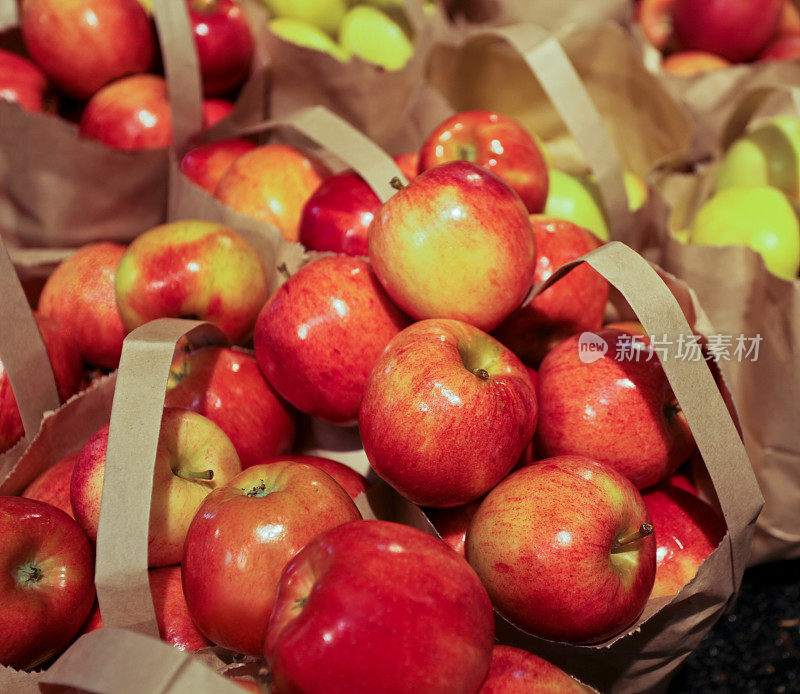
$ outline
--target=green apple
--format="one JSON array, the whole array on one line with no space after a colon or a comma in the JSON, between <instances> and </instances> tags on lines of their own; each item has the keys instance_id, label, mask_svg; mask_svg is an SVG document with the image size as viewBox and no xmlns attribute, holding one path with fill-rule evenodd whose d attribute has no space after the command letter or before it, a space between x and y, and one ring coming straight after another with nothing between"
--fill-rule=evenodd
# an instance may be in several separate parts
<instances>
[{"instance_id":1,"label":"green apple","mask_svg":"<svg viewBox=\"0 0 800 694\"><path fill-rule=\"evenodd\" d=\"M360 4L348 11L341 23L339 34L340 43L355 55L370 63L377 65L391 71L402 69L414 53L413 44L400 25L375 7Z\"/></svg>"},{"instance_id":2,"label":"green apple","mask_svg":"<svg viewBox=\"0 0 800 694\"><path fill-rule=\"evenodd\" d=\"M747 246L761 254L768 269L777 276L791 280L796 279L800 268L800 225L793 208L783 193L775 188L764 186L727 188L717 193L703 205L696 217L690 231L690 242L696 244L720 246L736 245Z\"/></svg>"},{"instance_id":3,"label":"green apple","mask_svg":"<svg viewBox=\"0 0 800 694\"><path fill-rule=\"evenodd\" d=\"M736 186L772 186L795 198L800 198L800 120L793 117L784 116L771 119L765 122L737 141L730 147L723 160L717 179L717 191Z\"/></svg>"},{"instance_id":4,"label":"green apple","mask_svg":"<svg viewBox=\"0 0 800 694\"><path fill-rule=\"evenodd\" d=\"M690 239L691 233L689 229L685 228L683 228L676 230L672 230L671 233L672 237L677 241L683 244L687 244L690 243Z\"/></svg>"},{"instance_id":5,"label":"green apple","mask_svg":"<svg viewBox=\"0 0 800 694\"><path fill-rule=\"evenodd\" d=\"M548 197L543 214L550 217L565 219L592 232L603 241L608 241L610 237L608 226L601 205L590 181L584 178L573 176L551 168L550 173Z\"/></svg>"},{"instance_id":6,"label":"green apple","mask_svg":"<svg viewBox=\"0 0 800 694\"><path fill-rule=\"evenodd\" d=\"M274 17L299 20L311 24L332 36L336 35L342 20L347 10L347 0L262 0L270 12Z\"/></svg>"},{"instance_id":7,"label":"green apple","mask_svg":"<svg viewBox=\"0 0 800 694\"><path fill-rule=\"evenodd\" d=\"M344 63L350 60L350 52L337 43L324 32L315 26L304 21L288 18L279 18L270 21L269 27L272 32L286 41L311 49L327 53L337 60Z\"/></svg>"}]
</instances>

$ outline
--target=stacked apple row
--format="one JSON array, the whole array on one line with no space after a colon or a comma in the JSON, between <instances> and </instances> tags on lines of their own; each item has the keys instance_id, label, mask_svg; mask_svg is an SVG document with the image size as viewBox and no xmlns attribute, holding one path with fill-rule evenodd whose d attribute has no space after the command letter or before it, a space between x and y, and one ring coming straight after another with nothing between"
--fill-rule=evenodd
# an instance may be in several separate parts
<instances>
[{"instance_id":1,"label":"stacked apple row","mask_svg":"<svg viewBox=\"0 0 800 694\"><path fill-rule=\"evenodd\" d=\"M710 3L699 0L634 0L637 21L648 41L667 55L663 63L664 70L677 75L690 76L704 72L729 67L736 63L755 61L761 62L795 60L800 56L800 13L792 0L752 0L745 2L726 0Z\"/></svg>"},{"instance_id":2,"label":"stacked apple row","mask_svg":"<svg viewBox=\"0 0 800 694\"><path fill-rule=\"evenodd\" d=\"M518 124L494 114L460 114L433 134L420 154L419 174L374 213L363 234L369 260L342 254L311 261L268 298L266 271L254 250L230 228L190 220L155 227L124 247L111 244L88 245L58 267L43 290L38 310L55 322L85 363L113 369L125 333L160 317L196 317L217 324L233 345L253 338L254 356L235 349L208 348L178 354L173 365L156 462L149 542L150 567L181 577L184 620L204 639L239 652L266 656L279 692L340 690L357 681L369 691L479 691L490 666L493 638L492 605L514 625L546 639L582 644L602 642L632 626L651 595L674 595L724 536L725 524L715 509L671 481L676 470L696 453L694 441L654 352L633 325L602 328L609 285L589 267L579 268L527 302L532 284L547 279L558 266L600 246L596 236L568 221L541 216L547 197L548 171L540 149ZM336 468L293 457L293 409L336 425L358 424L371 469L407 499L426 508L455 548L397 524L362 520L350 494ZM35 493L52 485L87 537L96 539L108 426L88 441L75 460L52 468ZM30 654L45 640L41 633L19 639L2 661L27 668L54 654L74 636L92 606L90 551L84 551L81 598L67 608L69 625L43 653ZM579 355L580 332L592 330L609 350L591 363ZM47 567L28 560L14 571L22 588L42 582ZM29 524L42 527L43 510L26 511ZM49 350L63 396L61 370ZM614 358L627 346L631 360Z\"/></svg>"}]
</instances>

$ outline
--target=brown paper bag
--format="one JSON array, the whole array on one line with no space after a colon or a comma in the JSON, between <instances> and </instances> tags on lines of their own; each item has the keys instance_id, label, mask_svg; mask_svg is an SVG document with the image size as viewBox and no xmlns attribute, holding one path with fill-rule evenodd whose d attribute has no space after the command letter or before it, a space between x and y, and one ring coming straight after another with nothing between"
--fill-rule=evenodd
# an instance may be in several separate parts
<instances>
[{"instance_id":1,"label":"brown paper bag","mask_svg":"<svg viewBox=\"0 0 800 694\"><path fill-rule=\"evenodd\" d=\"M588 26L599 24L604 21L611 20L622 23L628 21L631 14L631 0L597 0L590 2L565 2L557 0L444 0L450 15L457 20L462 17L469 22L481 23L485 25L498 26L521 22L530 22L535 23L551 31L555 31L564 27L577 24Z\"/></svg>"},{"instance_id":2,"label":"brown paper bag","mask_svg":"<svg viewBox=\"0 0 800 694\"><path fill-rule=\"evenodd\" d=\"M127 240L165 220L167 199L168 157L166 151L121 152L79 136L75 125L49 114L32 114L11 103L0 101L0 225L3 234L19 246L75 246L94 240ZM196 55L185 5L167 0L154 0L154 13L161 45L173 114L173 138L176 145L182 145L202 130L201 85ZM263 118L264 65L258 63L238 102L234 115L239 123ZM2 0L1 26L7 28L16 23L17 0Z\"/></svg>"},{"instance_id":3,"label":"brown paper bag","mask_svg":"<svg viewBox=\"0 0 800 694\"><path fill-rule=\"evenodd\" d=\"M730 360L732 390L739 410L747 449L754 466L766 503L757 527L751 559L753 563L800 557L800 436L797 431L796 416L800 399L800 379L794 366L800 361L800 279L792 282L776 277L767 270L760 256L749 248L693 246L679 243L665 230L654 242L650 253L668 270L687 282L695 291L718 331L725 336L763 337L757 361ZM736 108L708 146L716 155L715 161L696 166L694 174L666 173L660 181L660 190L673 208L671 223L674 230L686 227L713 190L719 158L730 143L743 133L748 123L765 111L775 113L776 107L794 115L800 114L800 91L784 87L763 86L741 96Z\"/></svg>"}]
</instances>

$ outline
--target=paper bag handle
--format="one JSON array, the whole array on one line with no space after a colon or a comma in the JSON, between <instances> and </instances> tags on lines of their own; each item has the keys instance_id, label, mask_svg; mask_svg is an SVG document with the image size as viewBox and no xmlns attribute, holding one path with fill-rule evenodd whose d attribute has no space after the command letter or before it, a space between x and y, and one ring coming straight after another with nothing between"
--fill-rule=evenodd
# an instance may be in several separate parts
<instances>
[{"instance_id":1,"label":"paper bag handle","mask_svg":"<svg viewBox=\"0 0 800 694\"><path fill-rule=\"evenodd\" d=\"M5 328L0 331L0 360L9 378L20 413L25 434L23 441L30 442L38 431L45 414L60 407L60 399L50 360L40 333L4 242L0 238L0 294L3 298L0 304L0 322ZM0 481L4 480L25 448L25 443L19 443L0 458Z\"/></svg>"},{"instance_id":2,"label":"paper bag handle","mask_svg":"<svg viewBox=\"0 0 800 694\"><path fill-rule=\"evenodd\" d=\"M494 28L477 32L473 37L493 37L502 39L520 55L539 82L569 131L583 152L589 167L596 177L600 196L607 214L612 235L615 239L631 244L634 234L634 217L629 208L624 181L624 167L615 145L594 103L570 59L557 39L538 24L523 23L501 28Z\"/></svg>"},{"instance_id":3,"label":"paper bag handle","mask_svg":"<svg viewBox=\"0 0 800 694\"><path fill-rule=\"evenodd\" d=\"M746 92L724 126L720 145L725 150L737 139L743 135L752 119L770 98L778 94L788 94L791 99L793 108L798 118L800 118L800 88L784 84L770 84L758 86Z\"/></svg>"},{"instance_id":4,"label":"paper bag handle","mask_svg":"<svg viewBox=\"0 0 800 694\"><path fill-rule=\"evenodd\" d=\"M148 577L148 543L150 511L156 453L169 373L177 343L185 335L193 345L226 343L223 333L215 326L204 322L165 318L152 321L131 332L124 341L112 407L97 539L95 580L101 615L105 626L126 628L159 638Z\"/></svg>"}]
</instances>

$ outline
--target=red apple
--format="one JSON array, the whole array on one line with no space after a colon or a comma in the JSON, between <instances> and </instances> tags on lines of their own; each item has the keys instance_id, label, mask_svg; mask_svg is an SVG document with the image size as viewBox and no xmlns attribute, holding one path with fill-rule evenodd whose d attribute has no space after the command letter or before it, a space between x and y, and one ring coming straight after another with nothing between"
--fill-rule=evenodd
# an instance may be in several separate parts
<instances>
[{"instance_id":1,"label":"red apple","mask_svg":"<svg viewBox=\"0 0 800 694\"><path fill-rule=\"evenodd\" d=\"M448 508L432 508L426 512L431 522L442 539L446 543L460 556L465 557L465 546L467 529L481 502L480 499L464 505Z\"/></svg>"},{"instance_id":2,"label":"red apple","mask_svg":"<svg viewBox=\"0 0 800 694\"><path fill-rule=\"evenodd\" d=\"M191 411L166 407L163 414L156 458L148 542L149 566L156 567L180 563L184 540L192 518L206 496L213 490L224 485L240 471L240 463L233 445L221 429L209 419ZM75 517L90 539L96 542L109 432L107 424L93 435L80 451L72 474L70 495Z\"/></svg>"},{"instance_id":3,"label":"red apple","mask_svg":"<svg viewBox=\"0 0 800 694\"><path fill-rule=\"evenodd\" d=\"M431 319L414 324L398 335L376 361L365 387L359 415L360 431L365 452L374 471L405 497L417 504L435 507L457 506L473 501L487 492L509 473L532 438L537 419L537 399L535 389L521 362L506 348L486 333L459 321Z\"/></svg>"},{"instance_id":4,"label":"red apple","mask_svg":"<svg viewBox=\"0 0 800 694\"><path fill-rule=\"evenodd\" d=\"M254 51L254 42L246 19L239 3L232 0L188 0L189 14L200 64L204 93L208 96L216 96L228 93L242 84L248 76Z\"/></svg>"},{"instance_id":5,"label":"red apple","mask_svg":"<svg viewBox=\"0 0 800 694\"><path fill-rule=\"evenodd\" d=\"M209 418L221 428L234 444L244 469L270 457L286 453L291 449L295 435L294 415L290 408L275 392L260 371L255 357L241 351L227 348L207 347L188 352L180 351L173 360L167 387L165 406L190 409Z\"/></svg>"},{"instance_id":6,"label":"red apple","mask_svg":"<svg viewBox=\"0 0 800 694\"><path fill-rule=\"evenodd\" d=\"M409 182L412 180L419 174L419 152L404 152L394 156L393 158L398 167Z\"/></svg>"},{"instance_id":7,"label":"red apple","mask_svg":"<svg viewBox=\"0 0 800 694\"><path fill-rule=\"evenodd\" d=\"M671 13L675 0L639 0L636 6L637 20L647 40L655 47L660 50L666 48L673 34L672 18Z\"/></svg>"},{"instance_id":8,"label":"red apple","mask_svg":"<svg viewBox=\"0 0 800 694\"><path fill-rule=\"evenodd\" d=\"M573 694L587 694L590 690L568 675L562 670L532 653L511 646L497 645L493 648L489 672L478 694Z\"/></svg>"},{"instance_id":9,"label":"red apple","mask_svg":"<svg viewBox=\"0 0 800 694\"><path fill-rule=\"evenodd\" d=\"M47 77L38 67L25 58L5 50L0 49L0 99L11 102L18 103L20 107L30 112L41 112L45 110L45 98L48 88Z\"/></svg>"},{"instance_id":10,"label":"red apple","mask_svg":"<svg viewBox=\"0 0 800 694\"><path fill-rule=\"evenodd\" d=\"M181 570L179 565L148 570L148 576L160 638L179 650L190 652L213 646L197 629L191 619L183 592ZM81 633L87 633L103 627L102 617L96 602L91 614Z\"/></svg>"},{"instance_id":11,"label":"red apple","mask_svg":"<svg viewBox=\"0 0 800 694\"><path fill-rule=\"evenodd\" d=\"M239 157L220 179L215 194L217 198L240 213L247 214L277 227L286 240L293 242L299 239L299 229L303 206L329 173L326 167L320 162L292 147L281 144L268 144L256 148Z\"/></svg>"},{"instance_id":12,"label":"red apple","mask_svg":"<svg viewBox=\"0 0 800 694\"><path fill-rule=\"evenodd\" d=\"M262 653L269 616L274 604L279 578L286 563L319 533L361 517L350 497L330 476L314 467L298 463L285 462L251 467L208 496L196 514L187 534L182 563L184 592L192 619L203 634L216 644L245 654L256 655Z\"/></svg>"},{"instance_id":13,"label":"red apple","mask_svg":"<svg viewBox=\"0 0 800 694\"><path fill-rule=\"evenodd\" d=\"M0 583L0 621L3 637L0 641L0 664L20 669L34 668L55 655L71 641L88 615L95 597L93 551L79 525L63 511L40 501L16 497L0 497Z\"/></svg>"},{"instance_id":14,"label":"red apple","mask_svg":"<svg viewBox=\"0 0 800 694\"><path fill-rule=\"evenodd\" d=\"M705 51L717 54L734 62L746 61L756 56L775 33L780 17L784 0L675 0L672 11L674 28L678 40L684 49Z\"/></svg>"},{"instance_id":15,"label":"red apple","mask_svg":"<svg viewBox=\"0 0 800 694\"><path fill-rule=\"evenodd\" d=\"M530 213L539 213L543 211L547 200L549 179L547 163L534 138L515 120L499 114L485 111L467 111L453 115L434 129L422 146L420 152L419 171L423 172L443 163L456 160L465 160L490 170L506 182L517 192Z\"/></svg>"},{"instance_id":16,"label":"red apple","mask_svg":"<svg viewBox=\"0 0 800 694\"><path fill-rule=\"evenodd\" d=\"M62 459L44 471L26 487L21 496L44 502L58 508L74 518L70 500L70 482L72 473L77 457L77 452Z\"/></svg>"},{"instance_id":17,"label":"red apple","mask_svg":"<svg viewBox=\"0 0 800 694\"><path fill-rule=\"evenodd\" d=\"M29 54L61 90L78 99L87 99L109 82L129 74L145 72L151 67L156 51L155 35L149 18L138 0L24 0L20 10L20 27Z\"/></svg>"},{"instance_id":18,"label":"red apple","mask_svg":"<svg viewBox=\"0 0 800 694\"><path fill-rule=\"evenodd\" d=\"M38 309L41 314L60 321L76 345L84 362L89 365L112 370L118 366L126 331L119 316L114 289L114 283L117 266L125 250L125 246L109 242L100 242L83 246L72 255L58 265L45 284L39 299Z\"/></svg>"},{"instance_id":19,"label":"red apple","mask_svg":"<svg viewBox=\"0 0 800 694\"><path fill-rule=\"evenodd\" d=\"M573 270L566 276L537 296L534 300L510 315L494 332L495 337L508 347L525 363L538 365L555 344L576 332L597 330L601 327L609 292L608 282L587 264ZM542 216L531 216L537 255L531 285L545 281L561 266L599 247L602 243L591 232L568 221Z\"/></svg>"},{"instance_id":20,"label":"red apple","mask_svg":"<svg viewBox=\"0 0 800 694\"><path fill-rule=\"evenodd\" d=\"M608 466L578 455L545 459L513 473L489 493L474 516L467 533L466 557L483 581L496 608L512 623L539 637L571 643L596 643L618 634L633 623L642 612L652 589L656 566L656 545L643 497L627 479Z\"/></svg>"},{"instance_id":21,"label":"red apple","mask_svg":"<svg viewBox=\"0 0 800 694\"><path fill-rule=\"evenodd\" d=\"M230 139L198 146L190 150L181 160L180 169L192 182L213 194L220 179L235 160L245 153L255 148L255 144L243 139Z\"/></svg>"},{"instance_id":22,"label":"red apple","mask_svg":"<svg viewBox=\"0 0 800 694\"><path fill-rule=\"evenodd\" d=\"M415 318L451 318L464 321L483 330L492 330L521 304L531 285L535 256L534 239L527 213L517 194L495 175L471 163L458 161L443 164L420 175L382 207L369 229L369 257L376 274L389 295L401 308Z\"/></svg>"},{"instance_id":23,"label":"red apple","mask_svg":"<svg viewBox=\"0 0 800 694\"><path fill-rule=\"evenodd\" d=\"M138 236L130 245L119 263L115 280L115 291L119 313L126 328L131 330L159 317L194 318L211 322L218 326L232 343L241 343L249 338L259 312L266 301L268 293L267 281L263 265L255 249L231 229L216 223L196 220L183 220L160 225Z\"/></svg>"},{"instance_id":24,"label":"red apple","mask_svg":"<svg viewBox=\"0 0 800 694\"><path fill-rule=\"evenodd\" d=\"M221 99L205 99L203 102L203 124L205 128L209 128L226 118L234 111L235 105L233 102Z\"/></svg>"},{"instance_id":25,"label":"red apple","mask_svg":"<svg viewBox=\"0 0 800 694\"><path fill-rule=\"evenodd\" d=\"M697 496L698 492L690 466L684 466L666 480L665 484L674 486Z\"/></svg>"},{"instance_id":26,"label":"red apple","mask_svg":"<svg viewBox=\"0 0 800 694\"><path fill-rule=\"evenodd\" d=\"M794 0L784 0L776 34L775 36L800 35L800 9L794 4Z\"/></svg>"},{"instance_id":27,"label":"red apple","mask_svg":"<svg viewBox=\"0 0 800 694\"><path fill-rule=\"evenodd\" d=\"M357 174L350 172L344 172L332 176L323 181L307 201L303 209L300 224L299 240L306 248L317 251L328 251L355 256L366 256L368 252L367 236L369 227L381 207L381 202L366 182Z\"/></svg>"},{"instance_id":28,"label":"red apple","mask_svg":"<svg viewBox=\"0 0 800 694\"><path fill-rule=\"evenodd\" d=\"M485 590L469 565L442 542L414 528L381 521L365 521L345 524L321 535L308 544L283 571L264 649L277 691L313 694L341 691L383 694L471 694L477 691L488 669L494 634L493 613Z\"/></svg>"},{"instance_id":29,"label":"red apple","mask_svg":"<svg viewBox=\"0 0 800 694\"><path fill-rule=\"evenodd\" d=\"M665 72L686 77L690 77L700 73L727 68L732 65L729 61L713 53L695 50L693 51L683 51L674 53L665 58L661 66Z\"/></svg>"},{"instance_id":30,"label":"red apple","mask_svg":"<svg viewBox=\"0 0 800 694\"><path fill-rule=\"evenodd\" d=\"M683 489L667 484L645 492L643 497L655 530L657 568L651 598L676 595L680 589L694 578L700 566L721 542L726 532L726 526L723 518L715 509L695 495Z\"/></svg>"},{"instance_id":31,"label":"red apple","mask_svg":"<svg viewBox=\"0 0 800 694\"><path fill-rule=\"evenodd\" d=\"M570 455L588 456L612 467L626 476L641 490L667 478L688 459L695 447L694 439L657 357L646 343L638 342L638 348L631 349L631 336L620 331L605 329L597 333L593 343L608 345L602 357L599 352L587 353L585 343L576 335L565 340L547 355L538 372L540 413L536 437L537 449L545 456Z\"/></svg>"},{"instance_id":32,"label":"red apple","mask_svg":"<svg viewBox=\"0 0 800 694\"><path fill-rule=\"evenodd\" d=\"M79 390L82 380L82 367L78 350L60 323L44 316L36 315L36 322L52 367L60 399L62 403ZM25 431L8 375L0 360L0 453L9 449L23 437Z\"/></svg>"},{"instance_id":33,"label":"red apple","mask_svg":"<svg viewBox=\"0 0 800 694\"><path fill-rule=\"evenodd\" d=\"M262 461L262 465L267 465L285 462L303 463L317 468L329 474L348 494L354 500L361 494L366 492L369 486L367 479L362 475L346 465L331 459L314 456L298 455L287 455L289 456L276 457Z\"/></svg>"},{"instance_id":34,"label":"red apple","mask_svg":"<svg viewBox=\"0 0 800 694\"><path fill-rule=\"evenodd\" d=\"M288 280L273 296L259 314L254 335L254 348L259 365L269 381L282 396L301 411L334 424L347 425L355 422L365 383L373 364L389 342L406 325L407 319L388 299L367 262L346 255L314 260Z\"/></svg>"},{"instance_id":35,"label":"red apple","mask_svg":"<svg viewBox=\"0 0 800 694\"><path fill-rule=\"evenodd\" d=\"M779 36L769 43L758 59L761 62L791 60L795 60L800 59L800 34Z\"/></svg>"}]
</instances>

